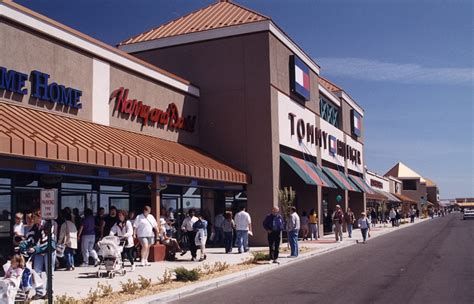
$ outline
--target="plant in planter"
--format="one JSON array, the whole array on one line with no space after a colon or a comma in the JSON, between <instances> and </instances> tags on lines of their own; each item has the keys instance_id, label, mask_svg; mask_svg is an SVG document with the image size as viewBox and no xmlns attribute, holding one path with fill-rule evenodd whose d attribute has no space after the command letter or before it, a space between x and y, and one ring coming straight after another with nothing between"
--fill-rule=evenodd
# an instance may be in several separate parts
<instances>
[{"instance_id":1,"label":"plant in planter","mask_svg":"<svg viewBox=\"0 0 474 304\"><path fill-rule=\"evenodd\" d=\"M290 214L289 210L292 205L293 207L296 196L296 192L292 189L292 187L287 188L287 187L282 188L284 189L279 189L278 194L278 198L279 202L280 210L285 222L287 221ZM281 238L283 242L283 232Z\"/></svg>"}]
</instances>

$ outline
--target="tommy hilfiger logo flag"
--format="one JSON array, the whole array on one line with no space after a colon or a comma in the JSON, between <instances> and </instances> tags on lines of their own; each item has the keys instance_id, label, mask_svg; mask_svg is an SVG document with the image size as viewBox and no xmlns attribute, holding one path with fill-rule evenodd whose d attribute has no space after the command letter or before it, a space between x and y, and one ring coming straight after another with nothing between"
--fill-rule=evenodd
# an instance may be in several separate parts
<instances>
[{"instance_id":1,"label":"tommy hilfiger logo flag","mask_svg":"<svg viewBox=\"0 0 474 304\"><path fill-rule=\"evenodd\" d=\"M361 135L361 116L357 111L353 110L352 111L352 132L354 136L360 137Z\"/></svg>"},{"instance_id":2,"label":"tommy hilfiger logo flag","mask_svg":"<svg viewBox=\"0 0 474 304\"><path fill-rule=\"evenodd\" d=\"M335 156L337 152L337 138L331 135L328 137L329 143L329 153L333 156Z\"/></svg>"},{"instance_id":3,"label":"tommy hilfiger logo flag","mask_svg":"<svg viewBox=\"0 0 474 304\"><path fill-rule=\"evenodd\" d=\"M290 55L290 74L291 80L290 78L291 88L292 92L298 95L306 101L310 99L310 76L309 69L296 55Z\"/></svg>"}]
</instances>

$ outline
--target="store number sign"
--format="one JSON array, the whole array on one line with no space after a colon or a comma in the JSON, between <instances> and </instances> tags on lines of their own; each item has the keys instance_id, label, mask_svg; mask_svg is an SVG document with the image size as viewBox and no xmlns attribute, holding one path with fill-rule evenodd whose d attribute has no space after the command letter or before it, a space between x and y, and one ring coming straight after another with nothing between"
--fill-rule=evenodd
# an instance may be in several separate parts
<instances>
[{"instance_id":1,"label":"store number sign","mask_svg":"<svg viewBox=\"0 0 474 304\"><path fill-rule=\"evenodd\" d=\"M46 220L52 220L57 218L57 199L56 190L52 189L42 189L41 192L40 196L41 212L42 218Z\"/></svg>"}]
</instances>

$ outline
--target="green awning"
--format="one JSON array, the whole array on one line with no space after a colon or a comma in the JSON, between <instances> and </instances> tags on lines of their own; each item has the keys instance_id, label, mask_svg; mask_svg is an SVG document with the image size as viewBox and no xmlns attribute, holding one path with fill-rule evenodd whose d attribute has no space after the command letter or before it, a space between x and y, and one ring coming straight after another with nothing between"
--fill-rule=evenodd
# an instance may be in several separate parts
<instances>
[{"instance_id":1,"label":"green awning","mask_svg":"<svg viewBox=\"0 0 474 304\"><path fill-rule=\"evenodd\" d=\"M340 189L347 190L357 192L361 192L351 181L343 172L330 168L326 167L322 167L323 171Z\"/></svg>"},{"instance_id":2,"label":"green awning","mask_svg":"<svg viewBox=\"0 0 474 304\"><path fill-rule=\"evenodd\" d=\"M295 157L282 153L281 152L280 156L306 184L311 185L319 185L325 187L333 188L337 188L335 184L322 172L321 168L317 167L314 163Z\"/></svg>"}]
</instances>

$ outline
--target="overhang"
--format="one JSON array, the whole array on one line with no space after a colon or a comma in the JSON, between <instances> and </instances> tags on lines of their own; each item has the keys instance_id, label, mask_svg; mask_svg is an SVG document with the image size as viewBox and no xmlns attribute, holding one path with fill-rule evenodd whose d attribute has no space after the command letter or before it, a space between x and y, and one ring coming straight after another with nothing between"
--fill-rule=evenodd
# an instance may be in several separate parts
<instances>
[{"instance_id":1,"label":"overhang","mask_svg":"<svg viewBox=\"0 0 474 304\"><path fill-rule=\"evenodd\" d=\"M119 129L26 107L0 102L0 155L32 158L36 159L124 169L169 175L242 184L248 184L249 177L244 173L218 160L196 148L150 136Z\"/></svg>"}]
</instances>

